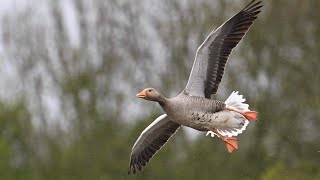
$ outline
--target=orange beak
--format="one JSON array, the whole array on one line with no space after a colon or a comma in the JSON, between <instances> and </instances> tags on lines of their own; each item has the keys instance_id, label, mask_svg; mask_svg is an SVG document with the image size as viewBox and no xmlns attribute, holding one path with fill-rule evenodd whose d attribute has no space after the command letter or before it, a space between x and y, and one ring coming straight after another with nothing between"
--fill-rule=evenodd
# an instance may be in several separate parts
<instances>
[{"instance_id":1,"label":"orange beak","mask_svg":"<svg viewBox=\"0 0 320 180\"><path fill-rule=\"evenodd\" d=\"M147 90L144 90L142 91L136 95L136 97L141 98L145 98L147 96L146 91Z\"/></svg>"}]
</instances>

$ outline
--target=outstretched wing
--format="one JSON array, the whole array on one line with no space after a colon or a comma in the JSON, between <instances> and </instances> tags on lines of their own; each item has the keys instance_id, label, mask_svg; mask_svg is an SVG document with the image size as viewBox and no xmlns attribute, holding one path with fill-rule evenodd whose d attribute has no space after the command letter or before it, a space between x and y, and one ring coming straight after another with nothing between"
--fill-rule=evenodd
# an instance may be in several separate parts
<instances>
[{"instance_id":1,"label":"outstretched wing","mask_svg":"<svg viewBox=\"0 0 320 180\"><path fill-rule=\"evenodd\" d=\"M178 124L172 121L168 118L166 114L164 114L160 116L144 130L136 141L132 149L129 165L129 169L128 174L132 173L130 172L132 171L134 175L136 172L136 168L141 171L143 168L149 161L153 156L169 139L178 129L181 125Z\"/></svg>"},{"instance_id":2,"label":"outstretched wing","mask_svg":"<svg viewBox=\"0 0 320 180\"><path fill-rule=\"evenodd\" d=\"M188 82L186 86L185 92L189 95L194 96L198 96L207 98L211 98L211 94L216 94L219 84L221 81L228 58L232 50L242 39L247 31L253 23L259 13L262 6L261 1L257 2L254 0L245 7L245 8L231 18L223 24L217 29L211 32L205 40L200 46L197 51L195 59Z\"/></svg>"}]
</instances>

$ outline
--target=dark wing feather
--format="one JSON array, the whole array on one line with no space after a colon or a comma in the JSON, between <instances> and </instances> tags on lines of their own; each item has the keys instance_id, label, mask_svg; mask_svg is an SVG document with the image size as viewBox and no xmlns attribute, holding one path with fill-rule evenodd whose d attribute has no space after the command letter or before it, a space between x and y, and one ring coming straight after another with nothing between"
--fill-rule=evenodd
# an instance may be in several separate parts
<instances>
[{"instance_id":1,"label":"dark wing feather","mask_svg":"<svg viewBox=\"0 0 320 180\"><path fill-rule=\"evenodd\" d=\"M140 172L143 168L149 161L153 156L170 138L178 129L180 125L172 121L168 118L166 114L164 114L159 117L143 131L135 143L132 149L129 165L129 169L128 173L129 175L132 171L134 175L135 174L137 168Z\"/></svg>"},{"instance_id":2,"label":"dark wing feather","mask_svg":"<svg viewBox=\"0 0 320 180\"><path fill-rule=\"evenodd\" d=\"M219 84L221 81L228 58L233 48L240 42L247 31L253 23L259 13L262 6L261 1L257 2L253 1L247 5L244 9L235 15L217 29L209 34L209 35L199 48L198 48L195 60L186 88L186 93L193 96L200 96L208 98L211 98L211 95L216 93L218 89Z\"/></svg>"}]
</instances>

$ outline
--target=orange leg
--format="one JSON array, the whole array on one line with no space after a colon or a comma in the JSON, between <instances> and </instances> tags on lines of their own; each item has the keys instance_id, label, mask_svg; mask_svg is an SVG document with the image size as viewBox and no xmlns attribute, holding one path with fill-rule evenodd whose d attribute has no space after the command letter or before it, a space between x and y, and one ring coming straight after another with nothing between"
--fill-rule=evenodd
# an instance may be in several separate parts
<instances>
[{"instance_id":1,"label":"orange leg","mask_svg":"<svg viewBox=\"0 0 320 180\"><path fill-rule=\"evenodd\" d=\"M231 153L235 150L238 150L238 143L237 138L231 137L227 137L223 136L218 132L216 132L218 131L214 129L210 130L215 133L220 139L224 141L228 152Z\"/></svg>"},{"instance_id":2,"label":"orange leg","mask_svg":"<svg viewBox=\"0 0 320 180\"><path fill-rule=\"evenodd\" d=\"M257 118L258 112L254 111L242 111L235 108L231 106L226 105L226 109L230 111L233 111L239 113L244 116L247 120L256 120Z\"/></svg>"}]
</instances>

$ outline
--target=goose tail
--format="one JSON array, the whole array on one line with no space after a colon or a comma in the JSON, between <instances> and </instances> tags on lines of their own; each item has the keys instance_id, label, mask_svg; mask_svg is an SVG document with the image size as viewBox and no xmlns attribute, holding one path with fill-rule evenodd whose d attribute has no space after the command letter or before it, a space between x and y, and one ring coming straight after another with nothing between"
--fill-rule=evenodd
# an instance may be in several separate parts
<instances>
[{"instance_id":1,"label":"goose tail","mask_svg":"<svg viewBox=\"0 0 320 180\"><path fill-rule=\"evenodd\" d=\"M233 91L230 95L225 102L226 105L229 106L233 107L241 111L246 112L250 112L250 113L243 115L240 114L236 112L231 111L231 112L233 115L232 122L234 122L238 125L240 121L241 123L242 121L241 126L236 127L227 129L217 129L217 130L222 136L233 137L234 137L240 134L244 131L245 131L247 126L248 126L250 118L249 117L249 121L246 116L246 115L252 117L257 114L251 114L256 111L250 111L249 109L249 105L245 103L246 98L245 100L242 94L241 96L238 91ZM215 133L211 131L208 131L207 133L207 137L210 133L211 137L214 137Z\"/></svg>"}]
</instances>

